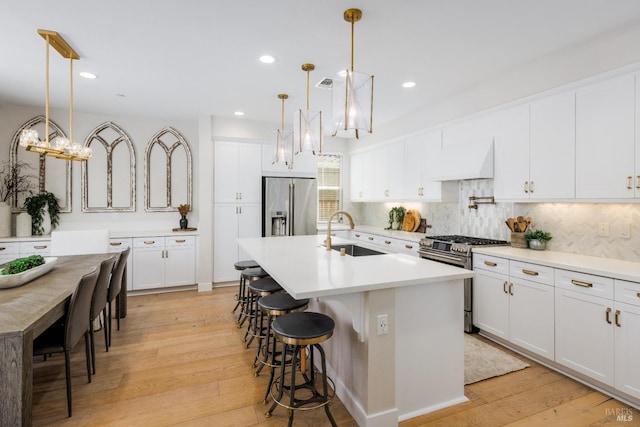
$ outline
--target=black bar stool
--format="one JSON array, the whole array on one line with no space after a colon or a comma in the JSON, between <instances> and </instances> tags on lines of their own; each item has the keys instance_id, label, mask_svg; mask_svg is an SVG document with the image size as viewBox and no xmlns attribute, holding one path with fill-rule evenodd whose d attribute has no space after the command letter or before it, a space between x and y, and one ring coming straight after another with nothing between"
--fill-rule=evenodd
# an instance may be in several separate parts
<instances>
[{"instance_id":1,"label":"black bar stool","mask_svg":"<svg viewBox=\"0 0 640 427\"><path fill-rule=\"evenodd\" d=\"M264 317L258 307L258 301L263 297L279 292L283 292L283 288L271 277L266 277L261 279L249 282L249 294L247 304L249 308L249 312L248 317L250 318L244 338L247 343L247 349L256 337L259 337L258 348L265 337L265 332ZM246 339L250 337L248 341Z\"/></svg>"},{"instance_id":2,"label":"black bar stool","mask_svg":"<svg viewBox=\"0 0 640 427\"><path fill-rule=\"evenodd\" d=\"M241 274L242 297L241 308L238 318L238 328L242 327L242 326L247 319L252 317L251 307L249 303L251 295L247 288L248 288L247 282L248 283L264 278L269 277L268 273L260 267L253 268L248 268L242 271Z\"/></svg>"},{"instance_id":3,"label":"black bar stool","mask_svg":"<svg viewBox=\"0 0 640 427\"><path fill-rule=\"evenodd\" d=\"M297 312L283 315L276 318L272 324L273 335L283 343L280 361L281 365L279 380L274 381L272 388L278 391L277 395L272 394L274 402L265 415L269 418L277 405L287 408L289 415L288 427L292 427L294 411L302 409L312 409L324 406L325 411L332 426L336 427L336 423L331 413L328 404L336 393L329 394L328 382L333 383L326 373L326 363L325 354L320 344L332 336L335 325L334 321L328 316L320 313L310 312ZM317 390L315 383L314 349L319 352L321 360L321 373L322 391ZM285 383L285 356L291 351L290 376L289 384ZM310 362L309 373L307 373L304 351L305 347L310 345ZM305 391L304 396L311 395L306 398L296 398L295 394L299 391ZM298 362L299 360L301 375L297 378L301 381L296 383ZM284 394L285 390L289 395L288 402L285 402Z\"/></svg>"},{"instance_id":4,"label":"black bar stool","mask_svg":"<svg viewBox=\"0 0 640 427\"><path fill-rule=\"evenodd\" d=\"M238 308L245 304L246 298L245 282L244 281L242 275L240 276L238 293L236 297L237 302L232 312L235 313ZM255 268L260 266L256 261L252 260L245 260L234 263L235 270L242 271L249 268Z\"/></svg>"},{"instance_id":5,"label":"black bar stool","mask_svg":"<svg viewBox=\"0 0 640 427\"><path fill-rule=\"evenodd\" d=\"M279 316L298 311L303 311L308 307L309 299L296 300L288 294L284 293L278 293L265 296L258 300L258 306L262 314L267 316L265 337L263 341L260 340L254 361L254 368L259 360L260 363L254 375L257 377L265 366L270 366L270 377L264 397L263 404L267 404L267 400L274 378L276 366L281 364L279 357L277 357L277 340L272 336L271 329L271 324L273 320Z\"/></svg>"}]
</instances>

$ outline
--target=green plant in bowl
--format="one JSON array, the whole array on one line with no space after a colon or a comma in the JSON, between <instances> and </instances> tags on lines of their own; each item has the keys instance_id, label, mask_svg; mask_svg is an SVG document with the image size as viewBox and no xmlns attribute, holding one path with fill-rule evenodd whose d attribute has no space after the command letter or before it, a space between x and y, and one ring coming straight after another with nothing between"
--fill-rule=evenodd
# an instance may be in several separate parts
<instances>
[{"instance_id":1,"label":"green plant in bowl","mask_svg":"<svg viewBox=\"0 0 640 427\"><path fill-rule=\"evenodd\" d=\"M542 250L546 249L546 246L549 241L552 240L552 234L543 230L530 230L524 234L524 238L528 243L530 249L538 250Z\"/></svg>"}]
</instances>

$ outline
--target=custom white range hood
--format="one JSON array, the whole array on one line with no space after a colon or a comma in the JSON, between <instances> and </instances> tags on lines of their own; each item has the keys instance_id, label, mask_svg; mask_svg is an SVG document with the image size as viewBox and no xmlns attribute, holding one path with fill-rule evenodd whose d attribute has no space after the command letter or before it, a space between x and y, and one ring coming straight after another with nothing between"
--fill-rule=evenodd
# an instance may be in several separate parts
<instances>
[{"instance_id":1,"label":"custom white range hood","mask_svg":"<svg viewBox=\"0 0 640 427\"><path fill-rule=\"evenodd\" d=\"M431 161L429 177L434 181L447 181L494 178L494 145L493 140L490 141L481 141L472 143L462 146L448 147L444 148L437 153Z\"/></svg>"}]
</instances>

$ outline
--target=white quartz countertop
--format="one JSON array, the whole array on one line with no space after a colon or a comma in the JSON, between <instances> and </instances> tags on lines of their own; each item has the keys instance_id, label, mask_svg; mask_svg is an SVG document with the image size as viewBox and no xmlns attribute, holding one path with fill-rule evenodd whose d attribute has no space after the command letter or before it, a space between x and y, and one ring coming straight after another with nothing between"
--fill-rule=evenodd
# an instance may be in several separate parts
<instances>
[{"instance_id":1,"label":"white quartz countertop","mask_svg":"<svg viewBox=\"0 0 640 427\"><path fill-rule=\"evenodd\" d=\"M471 271L399 253L388 253L381 255L354 257L348 255L342 256L335 250L327 251L323 243L325 236L321 235L304 236L253 238L238 239L239 245L275 279L287 292L297 299L324 296L336 295L460 279L473 277L476 275ZM355 243L335 236L332 240L333 245ZM367 246L357 242L361 246Z\"/></svg>"},{"instance_id":2,"label":"white quartz countertop","mask_svg":"<svg viewBox=\"0 0 640 427\"><path fill-rule=\"evenodd\" d=\"M174 232L170 230L122 230L124 231L111 230L109 237L112 238L129 238L142 237L165 236L179 236L198 235L198 231ZM17 237L6 237L0 238L0 242L38 241L51 240L51 235L39 235L41 236Z\"/></svg>"},{"instance_id":3,"label":"white quartz countertop","mask_svg":"<svg viewBox=\"0 0 640 427\"><path fill-rule=\"evenodd\" d=\"M619 260L561 252L545 250L546 251L538 251L527 249L502 246L498 247L484 247L474 248L472 252L542 265L596 275L631 281L640 282L640 263L628 261Z\"/></svg>"}]
</instances>

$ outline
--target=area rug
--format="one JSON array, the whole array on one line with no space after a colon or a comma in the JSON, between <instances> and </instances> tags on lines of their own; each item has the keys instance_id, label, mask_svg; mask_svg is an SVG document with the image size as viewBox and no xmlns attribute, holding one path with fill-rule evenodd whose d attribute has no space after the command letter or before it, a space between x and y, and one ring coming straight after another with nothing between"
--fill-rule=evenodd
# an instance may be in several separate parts
<instances>
[{"instance_id":1,"label":"area rug","mask_svg":"<svg viewBox=\"0 0 640 427\"><path fill-rule=\"evenodd\" d=\"M502 375L529 367L530 365L490 345L485 343L471 335L464 333L465 343L465 384L471 384L486 379Z\"/></svg>"}]
</instances>

